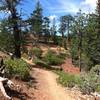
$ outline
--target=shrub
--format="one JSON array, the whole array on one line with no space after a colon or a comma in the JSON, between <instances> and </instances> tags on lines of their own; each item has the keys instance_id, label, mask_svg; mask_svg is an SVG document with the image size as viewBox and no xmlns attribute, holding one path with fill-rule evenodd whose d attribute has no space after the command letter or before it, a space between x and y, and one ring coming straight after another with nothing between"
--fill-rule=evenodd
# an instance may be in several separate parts
<instances>
[{"instance_id":1,"label":"shrub","mask_svg":"<svg viewBox=\"0 0 100 100\"><path fill-rule=\"evenodd\" d=\"M92 67L92 70L91 68L90 73L93 73L100 76L100 65L95 65L95 67Z\"/></svg>"},{"instance_id":2,"label":"shrub","mask_svg":"<svg viewBox=\"0 0 100 100\"><path fill-rule=\"evenodd\" d=\"M35 64L45 68L49 68L49 65L45 62L39 59L35 59L34 62Z\"/></svg>"},{"instance_id":3,"label":"shrub","mask_svg":"<svg viewBox=\"0 0 100 100\"><path fill-rule=\"evenodd\" d=\"M60 52L58 56L58 58L62 58L61 59L65 60L67 55L65 54L67 53L64 53Z\"/></svg>"},{"instance_id":4,"label":"shrub","mask_svg":"<svg viewBox=\"0 0 100 100\"><path fill-rule=\"evenodd\" d=\"M88 81L85 81L79 86L82 93L84 94L88 94L88 95L92 92L94 92L94 87L91 85L90 85Z\"/></svg>"},{"instance_id":5,"label":"shrub","mask_svg":"<svg viewBox=\"0 0 100 100\"><path fill-rule=\"evenodd\" d=\"M57 74L59 74L58 82L59 82L63 85L67 87L73 87L77 84L80 84L82 82L79 76L75 76L71 74L63 72L64 71L61 71Z\"/></svg>"},{"instance_id":6,"label":"shrub","mask_svg":"<svg viewBox=\"0 0 100 100\"><path fill-rule=\"evenodd\" d=\"M44 59L45 62L49 65L59 65L63 63L64 61L64 60L57 56L52 50L48 50L48 51L45 55L43 59Z\"/></svg>"},{"instance_id":7,"label":"shrub","mask_svg":"<svg viewBox=\"0 0 100 100\"><path fill-rule=\"evenodd\" d=\"M95 90L98 92L100 92L100 82L97 86L96 84Z\"/></svg>"},{"instance_id":8,"label":"shrub","mask_svg":"<svg viewBox=\"0 0 100 100\"><path fill-rule=\"evenodd\" d=\"M67 87L71 87L71 88L75 86L76 85L79 87L80 91L84 94L90 94L92 92L96 92L94 91L100 92L100 73L99 75L96 73L94 72L99 72L96 70L100 70L99 65L97 65L97 66L92 68L90 72L86 73L81 73L80 77L79 75L74 75L67 73L66 73L62 71L56 71L59 76L58 81L58 82Z\"/></svg>"},{"instance_id":9,"label":"shrub","mask_svg":"<svg viewBox=\"0 0 100 100\"><path fill-rule=\"evenodd\" d=\"M95 86L95 91L100 92L100 65L95 65L95 67L92 67L91 71L90 69L90 75L93 75L91 77L94 82Z\"/></svg>"},{"instance_id":10,"label":"shrub","mask_svg":"<svg viewBox=\"0 0 100 100\"><path fill-rule=\"evenodd\" d=\"M11 77L16 77L16 76L23 80L27 80L29 77L29 71L28 66L26 62L20 59L15 59L13 60L9 59L5 61L6 67L6 76Z\"/></svg>"},{"instance_id":11,"label":"shrub","mask_svg":"<svg viewBox=\"0 0 100 100\"><path fill-rule=\"evenodd\" d=\"M32 52L35 57L40 58L41 58L42 52L43 51L39 48L36 48L36 47L32 49Z\"/></svg>"},{"instance_id":12,"label":"shrub","mask_svg":"<svg viewBox=\"0 0 100 100\"><path fill-rule=\"evenodd\" d=\"M83 94L90 94L90 93L95 91L95 87L96 85L94 80L92 80L92 78L88 75L90 74L86 74L82 79L83 81L79 86L80 89Z\"/></svg>"},{"instance_id":13,"label":"shrub","mask_svg":"<svg viewBox=\"0 0 100 100\"><path fill-rule=\"evenodd\" d=\"M96 71L100 69L99 68L98 66L94 67L91 69L89 73L86 73L82 76L81 74L83 82L82 83L80 86L81 91L85 94L90 94L91 92L98 91L100 92L100 73L98 76L98 71Z\"/></svg>"}]
</instances>

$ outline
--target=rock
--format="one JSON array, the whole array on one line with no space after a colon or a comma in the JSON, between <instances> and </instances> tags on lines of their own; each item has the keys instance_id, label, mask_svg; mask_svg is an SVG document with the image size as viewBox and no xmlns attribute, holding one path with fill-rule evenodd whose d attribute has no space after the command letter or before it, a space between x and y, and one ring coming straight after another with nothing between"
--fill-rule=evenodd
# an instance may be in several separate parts
<instances>
[{"instance_id":1,"label":"rock","mask_svg":"<svg viewBox=\"0 0 100 100\"><path fill-rule=\"evenodd\" d=\"M90 94L93 95L95 98L95 100L100 100L100 93L95 92Z\"/></svg>"},{"instance_id":2,"label":"rock","mask_svg":"<svg viewBox=\"0 0 100 100\"><path fill-rule=\"evenodd\" d=\"M59 66L51 66L50 65L51 69L57 70L61 70L63 69Z\"/></svg>"}]
</instances>

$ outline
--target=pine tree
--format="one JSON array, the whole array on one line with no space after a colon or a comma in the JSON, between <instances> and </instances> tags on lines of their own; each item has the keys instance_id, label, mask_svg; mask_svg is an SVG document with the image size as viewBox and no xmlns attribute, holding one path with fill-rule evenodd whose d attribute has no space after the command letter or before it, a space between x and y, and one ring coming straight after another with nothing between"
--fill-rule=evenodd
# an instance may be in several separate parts
<instances>
[{"instance_id":1,"label":"pine tree","mask_svg":"<svg viewBox=\"0 0 100 100\"><path fill-rule=\"evenodd\" d=\"M56 44L56 36L57 32L56 27L56 22L54 17L53 20L52 25L50 30L51 36L51 38L54 44Z\"/></svg>"},{"instance_id":2,"label":"pine tree","mask_svg":"<svg viewBox=\"0 0 100 100\"><path fill-rule=\"evenodd\" d=\"M66 41L65 34L67 30L67 17L65 16L61 16L60 19L60 23L59 32L61 33L62 39L62 47L66 48Z\"/></svg>"},{"instance_id":3,"label":"pine tree","mask_svg":"<svg viewBox=\"0 0 100 100\"><path fill-rule=\"evenodd\" d=\"M72 24L74 20L74 18L70 15L66 15L66 19L67 29L67 50L70 46L69 42L70 40L70 31Z\"/></svg>"},{"instance_id":4,"label":"pine tree","mask_svg":"<svg viewBox=\"0 0 100 100\"><path fill-rule=\"evenodd\" d=\"M13 42L14 39L13 36L10 31L12 30L8 30L9 23L7 19L3 19L5 20L1 20L0 23L0 50L6 52L14 52L14 48L13 50L14 47Z\"/></svg>"},{"instance_id":5,"label":"pine tree","mask_svg":"<svg viewBox=\"0 0 100 100\"><path fill-rule=\"evenodd\" d=\"M42 32L42 27L43 19L42 12L42 8L40 2L38 1L36 5L36 7L32 14L31 19L31 27L32 33L36 35L38 38L38 40L40 36L41 38Z\"/></svg>"},{"instance_id":6,"label":"pine tree","mask_svg":"<svg viewBox=\"0 0 100 100\"><path fill-rule=\"evenodd\" d=\"M73 28L72 26L73 30L72 28L73 34L72 44L72 48L71 52L73 57L78 60L78 65L80 69L81 72L82 66L82 57L83 49L82 51L83 45L82 46L83 42L83 37L85 26L85 22L86 22L84 14L80 11L82 10L80 10L75 17L75 20L73 24ZM75 54L76 52L76 56Z\"/></svg>"},{"instance_id":7,"label":"pine tree","mask_svg":"<svg viewBox=\"0 0 100 100\"><path fill-rule=\"evenodd\" d=\"M49 27L50 21L48 17L44 17L43 20L43 33L45 38L45 42L48 42L50 37L50 25Z\"/></svg>"},{"instance_id":8,"label":"pine tree","mask_svg":"<svg viewBox=\"0 0 100 100\"><path fill-rule=\"evenodd\" d=\"M2 1L2 5L1 10L6 10L7 9L11 14L10 18L9 16L9 21L11 26L9 27L13 28L14 42L14 49L15 49L14 53L15 57L20 58L21 56L21 51L20 50L21 46L20 35L20 31L18 22L19 18L16 7L20 2L20 0L2 0L1 3Z\"/></svg>"},{"instance_id":9,"label":"pine tree","mask_svg":"<svg viewBox=\"0 0 100 100\"><path fill-rule=\"evenodd\" d=\"M97 21L96 32L95 38L96 36L95 45L95 52L97 53L94 53L94 59L93 57L94 64L100 64L100 0L98 0L97 5L97 19L96 23Z\"/></svg>"}]
</instances>

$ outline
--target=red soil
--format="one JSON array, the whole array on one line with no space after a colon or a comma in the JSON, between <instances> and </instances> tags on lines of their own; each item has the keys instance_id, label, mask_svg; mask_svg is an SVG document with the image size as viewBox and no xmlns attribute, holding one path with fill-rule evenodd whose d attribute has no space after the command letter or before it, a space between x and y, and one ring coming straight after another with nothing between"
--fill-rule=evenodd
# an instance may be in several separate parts
<instances>
[{"instance_id":1,"label":"red soil","mask_svg":"<svg viewBox=\"0 0 100 100\"><path fill-rule=\"evenodd\" d=\"M61 66L64 71L67 72L71 73L72 74L79 74L80 72L79 68L74 66L72 63L72 59L71 58L67 58L64 64L61 65L63 66Z\"/></svg>"}]
</instances>

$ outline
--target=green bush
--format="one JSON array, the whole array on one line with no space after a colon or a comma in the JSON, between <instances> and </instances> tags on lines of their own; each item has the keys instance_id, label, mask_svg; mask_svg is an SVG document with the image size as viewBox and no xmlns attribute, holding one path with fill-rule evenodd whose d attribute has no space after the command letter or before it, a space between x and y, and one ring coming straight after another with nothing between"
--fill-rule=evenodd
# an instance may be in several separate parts
<instances>
[{"instance_id":1,"label":"green bush","mask_svg":"<svg viewBox=\"0 0 100 100\"><path fill-rule=\"evenodd\" d=\"M61 53L63 52L59 53L58 58L62 58L61 59L65 60L67 55L65 54L67 53Z\"/></svg>"},{"instance_id":2,"label":"green bush","mask_svg":"<svg viewBox=\"0 0 100 100\"><path fill-rule=\"evenodd\" d=\"M29 70L28 66L26 62L20 59L15 59L13 60L9 59L5 61L6 67L6 75L9 77L16 77L16 76L23 80L28 80L28 79L30 75L29 74Z\"/></svg>"},{"instance_id":3,"label":"green bush","mask_svg":"<svg viewBox=\"0 0 100 100\"><path fill-rule=\"evenodd\" d=\"M66 87L73 87L77 84L81 84L82 81L81 80L79 76L71 75L73 74L66 73L62 71L59 71L58 74L59 75L58 82L65 86Z\"/></svg>"},{"instance_id":4,"label":"green bush","mask_svg":"<svg viewBox=\"0 0 100 100\"><path fill-rule=\"evenodd\" d=\"M42 52L43 51L39 48L36 47L32 49L32 52L35 57L40 58L41 58Z\"/></svg>"},{"instance_id":5,"label":"green bush","mask_svg":"<svg viewBox=\"0 0 100 100\"><path fill-rule=\"evenodd\" d=\"M100 92L100 82L97 86L96 84L95 90L98 92Z\"/></svg>"},{"instance_id":6,"label":"green bush","mask_svg":"<svg viewBox=\"0 0 100 100\"><path fill-rule=\"evenodd\" d=\"M67 87L71 87L71 88L75 86L76 85L77 85L82 93L86 94L90 94L92 92L96 92L94 91L100 92L100 73L98 74L99 71L97 70L100 70L100 66L99 68L100 65L97 65L91 69L90 72L86 73L81 73L80 77L79 75L74 75L67 73L66 73L62 71L57 71L55 72L59 75L58 82Z\"/></svg>"},{"instance_id":7,"label":"green bush","mask_svg":"<svg viewBox=\"0 0 100 100\"><path fill-rule=\"evenodd\" d=\"M82 93L85 94L90 94L90 93L95 91L95 87L96 85L94 79L90 78L92 77L88 75L90 74L85 74L82 78L83 81L82 84L79 85L79 87Z\"/></svg>"},{"instance_id":8,"label":"green bush","mask_svg":"<svg viewBox=\"0 0 100 100\"><path fill-rule=\"evenodd\" d=\"M44 68L49 68L49 65L45 62L39 59L35 59L34 62L35 64L40 66Z\"/></svg>"},{"instance_id":9,"label":"green bush","mask_svg":"<svg viewBox=\"0 0 100 100\"><path fill-rule=\"evenodd\" d=\"M91 73L95 73L95 74L100 76L100 65L94 65L96 66L91 68L93 69L90 70Z\"/></svg>"},{"instance_id":10,"label":"green bush","mask_svg":"<svg viewBox=\"0 0 100 100\"><path fill-rule=\"evenodd\" d=\"M48 50L48 51L45 55L43 59L44 59L45 62L49 65L59 65L63 63L64 61L64 60L56 55L55 52L51 51L53 50Z\"/></svg>"},{"instance_id":11,"label":"green bush","mask_svg":"<svg viewBox=\"0 0 100 100\"><path fill-rule=\"evenodd\" d=\"M96 66L91 68L93 69L90 70L90 75L93 81L94 81L95 87L95 91L100 92L100 65L94 65Z\"/></svg>"},{"instance_id":12,"label":"green bush","mask_svg":"<svg viewBox=\"0 0 100 100\"><path fill-rule=\"evenodd\" d=\"M82 75L84 76L81 75L83 81L81 85L79 86L81 90L84 94L90 94L92 92L96 91L100 92L100 74L98 74L98 70L100 70L98 66L94 67L90 70L91 71Z\"/></svg>"}]
</instances>

